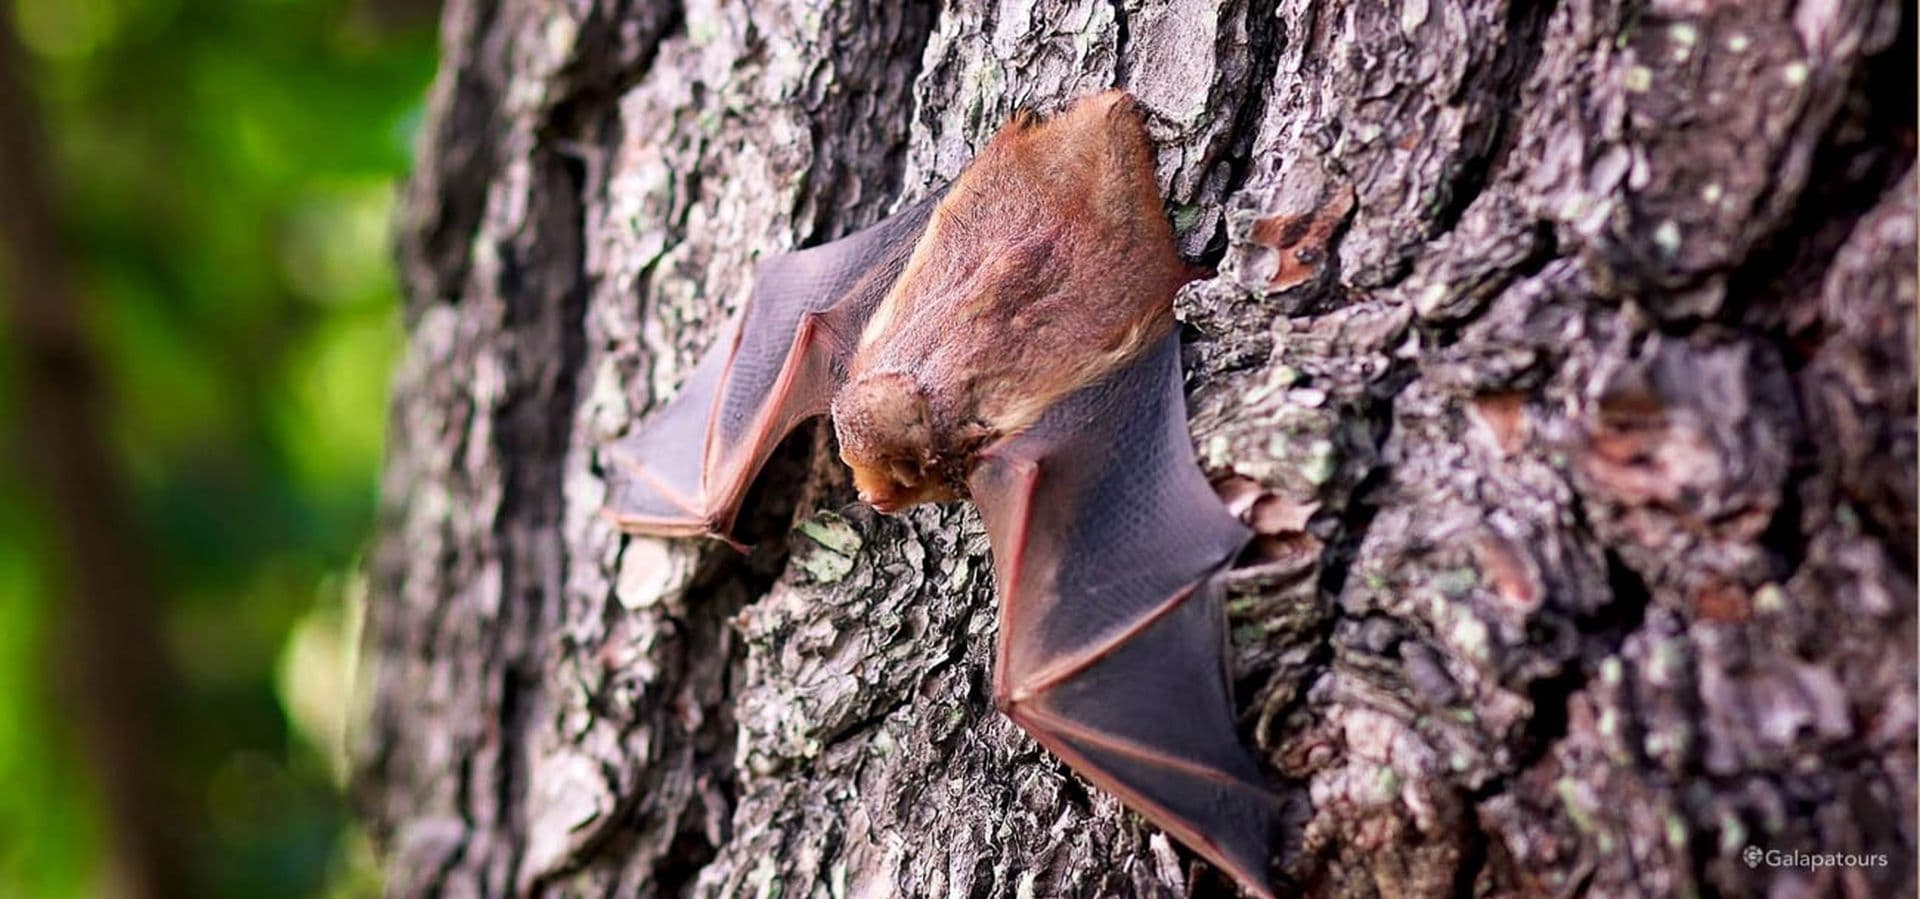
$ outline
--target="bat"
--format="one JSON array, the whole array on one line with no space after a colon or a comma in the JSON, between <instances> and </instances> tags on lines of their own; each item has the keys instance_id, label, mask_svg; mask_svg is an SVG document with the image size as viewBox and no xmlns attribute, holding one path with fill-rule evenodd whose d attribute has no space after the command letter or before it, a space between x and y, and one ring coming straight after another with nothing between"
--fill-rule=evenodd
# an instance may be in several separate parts
<instances>
[{"instance_id":1,"label":"bat","mask_svg":"<svg viewBox=\"0 0 1920 899\"><path fill-rule=\"evenodd\" d=\"M729 536L746 490L779 441L803 420L827 413L861 500L888 514L917 503L971 499L988 531L1000 609L993 690L996 707L1076 771L1227 872L1257 896L1273 896L1267 857L1282 806L1235 731L1218 578L1250 536L1226 510L1197 466L1188 434L1172 296L1194 273L1177 255L1155 177L1153 148L1132 97L1112 91L1080 100L1051 120L1016 114L949 187L848 238L761 261L750 298L734 326L691 372L677 396L635 432L607 446L610 518L622 529L643 534Z\"/></svg>"}]
</instances>

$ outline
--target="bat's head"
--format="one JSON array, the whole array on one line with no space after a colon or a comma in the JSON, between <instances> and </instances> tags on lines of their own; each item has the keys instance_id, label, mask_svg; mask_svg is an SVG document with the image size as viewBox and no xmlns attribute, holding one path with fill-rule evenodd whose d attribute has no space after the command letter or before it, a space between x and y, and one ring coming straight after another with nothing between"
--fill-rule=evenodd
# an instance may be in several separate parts
<instances>
[{"instance_id":1,"label":"bat's head","mask_svg":"<svg viewBox=\"0 0 1920 899\"><path fill-rule=\"evenodd\" d=\"M923 391L911 375L901 372L855 374L834 398L831 411L842 458L851 469L861 500L888 514L915 504L958 499L965 468L948 448Z\"/></svg>"}]
</instances>

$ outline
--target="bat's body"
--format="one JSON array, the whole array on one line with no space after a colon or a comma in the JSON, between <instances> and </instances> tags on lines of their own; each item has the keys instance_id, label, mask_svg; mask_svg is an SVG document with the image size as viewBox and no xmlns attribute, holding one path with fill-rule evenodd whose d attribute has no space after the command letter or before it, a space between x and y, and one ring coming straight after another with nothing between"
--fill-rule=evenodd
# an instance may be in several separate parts
<instances>
[{"instance_id":1,"label":"bat's body","mask_svg":"<svg viewBox=\"0 0 1920 899\"><path fill-rule=\"evenodd\" d=\"M1054 120L1015 118L948 190L845 240L765 261L738 330L697 367L677 398L636 434L614 445L612 517L630 531L659 534L728 534L746 489L779 439L805 418L828 411L862 499L889 513L918 502L971 498L980 509L992 545L1002 610L995 678L996 704L1050 750L1261 894L1270 896L1265 859L1279 806L1237 737L1226 678L1216 575L1245 542L1248 533L1225 512L1195 465L1187 433L1171 298L1190 273L1175 251L1153 173L1153 151L1130 97L1114 92L1083 100Z\"/></svg>"},{"instance_id":2,"label":"bat's body","mask_svg":"<svg viewBox=\"0 0 1920 899\"><path fill-rule=\"evenodd\" d=\"M1124 94L1091 98L1045 124L1019 117L1001 131L954 184L935 209L901 276L870 317L849 365L849 381L831 406L843 456L853 469L863 499L886 512L912 503L966 497L965 481L982 446L1026 428L1061 396L1129 363L1172 328L1172 295L1191 276L1175 252L1154 177L1152 148Z\"/></svg>"}]
</instances>

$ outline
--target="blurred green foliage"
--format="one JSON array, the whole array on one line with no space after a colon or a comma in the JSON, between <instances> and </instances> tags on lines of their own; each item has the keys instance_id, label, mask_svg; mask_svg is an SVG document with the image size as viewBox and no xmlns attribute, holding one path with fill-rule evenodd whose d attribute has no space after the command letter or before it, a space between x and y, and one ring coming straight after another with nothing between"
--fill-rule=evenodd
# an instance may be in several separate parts
<instances>
[{"instance_id":1,"label":"blurred green foliage","mask_svg":"<svg viewBox=\"0 0 1920 899\"><path fill-rule=\"evenodd\" d=\"M373 520L390 370L400 344L398 305L388 246L393 187L405 168L435 54L431 11L395 21L391 9L336 0L0 0L10 4L49 137L71 262L90 301L90 329L113 399L108 430L163 584L164 643L180 680L159 760L191 840L194 896L360 895L368 890L364 840L352 831L341 794L340 731L347 713L359 562ZM48 527L20 484L0 482L0 784L0 896L81 897L102 891L105 822L55 682L49 641L61 614L46 568ZM31 422L0 422L30 440Z\"/></svg>"}]
</instances>

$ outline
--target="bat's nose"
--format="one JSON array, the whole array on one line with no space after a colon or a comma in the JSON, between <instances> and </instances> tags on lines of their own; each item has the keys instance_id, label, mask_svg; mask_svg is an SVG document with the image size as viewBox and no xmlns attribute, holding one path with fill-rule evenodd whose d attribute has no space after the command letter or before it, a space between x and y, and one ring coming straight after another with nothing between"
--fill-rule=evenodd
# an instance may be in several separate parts
<instances>
[{"instance_id":1,"label":"bat's nose","mask_svg":"<svg viewBox=\"0 0 1920 899\"><path fill-rule=\"evenodd\" d=\"M884 514L895 514L901 507L896 498L890 495L881 495L869 490L859 490L859 500Z\"/></svg>"}]
</instances>

